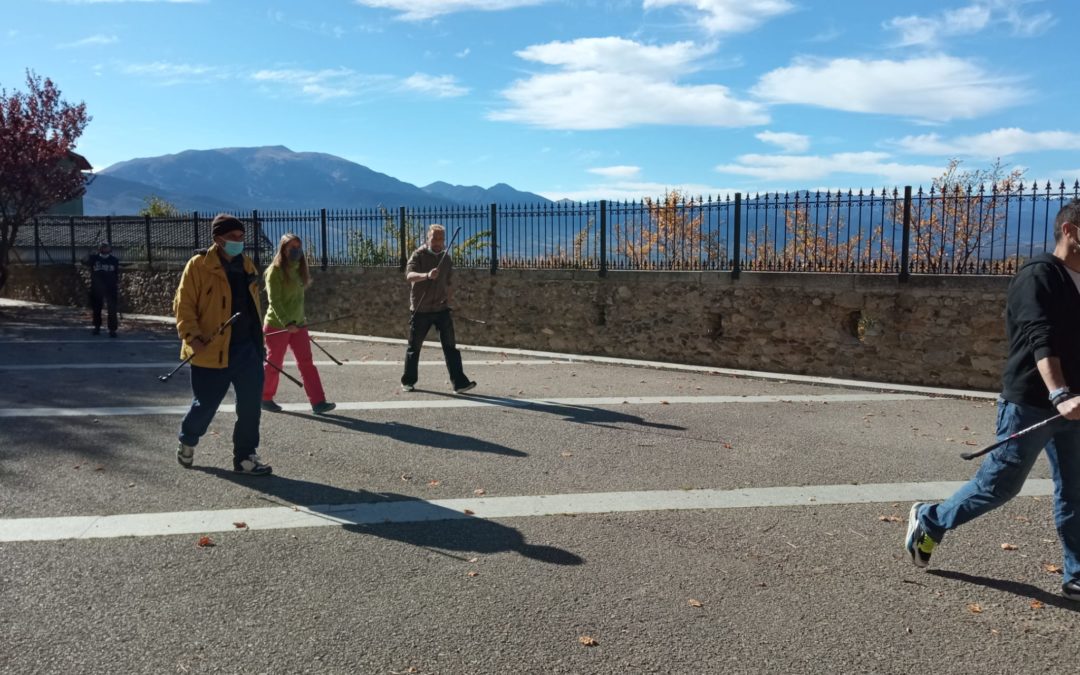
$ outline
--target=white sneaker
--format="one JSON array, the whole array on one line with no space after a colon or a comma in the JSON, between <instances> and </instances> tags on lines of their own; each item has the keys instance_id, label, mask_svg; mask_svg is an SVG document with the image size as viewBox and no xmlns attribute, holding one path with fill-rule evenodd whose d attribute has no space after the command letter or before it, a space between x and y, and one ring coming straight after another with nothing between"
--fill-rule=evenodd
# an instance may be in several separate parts
<instances>
[{"instance_id":1,"label":"white sneaker","mask_svg":"<svg viewBox=\"0 0 1080 675\"><path fill-rule=\"evenodd\" d=\"M256 454L252 453L242 460L234 460L234 472L249 475L270 475L272 472L272 467L262 462L260 457Z\"/></svg>"},{"instance_id":2,"label":"white sneaker","mask_svg":"<svg viewBox=\"0 0 1080 675\"><path fill-rule=\"evenodd\" d=\"M416 386L407 384L402 384L400 389L404 392L413 392Z\"/></svg>"},{"instance_id":3,"label":"white sneaker","mask_svg":"<svg viewBox=\"0 0 1080 675\"><path fill-rule=\"evenodd\" d=\"M194 447L186 445L181 442L179 442L176 454L177 461L183 468L191 468L193 464Z\"/></svg>"}]
</instances>

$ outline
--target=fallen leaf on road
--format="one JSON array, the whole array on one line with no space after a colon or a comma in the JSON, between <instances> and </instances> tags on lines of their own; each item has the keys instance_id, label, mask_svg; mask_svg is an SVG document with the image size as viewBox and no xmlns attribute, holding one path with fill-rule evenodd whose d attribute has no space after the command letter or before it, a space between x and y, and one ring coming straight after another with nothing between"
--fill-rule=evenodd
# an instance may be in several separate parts
<instances>
[{"instance_id":1,"label":"fallen leaf on road","mask_svg":"<svg viewBox=\"0 0 1080 675\"><path fill-rule=\"evenodd\" d=\"M573 456L573 453L569 452L562 452L561 455L563 457L569 457Z\"/></svg>"},{"instance_id":2,"label":"fallen leaf on road","mask_svg":"<svg viewBox=\"0 0 1080 675\"><path fill-rule=\"evenodd\" d=\"M235 528L240 529L245 529L249 526L244 522L234 522L233 524Z\"/></svg>"},{"instance_id":3,"label":"fallen leaf on road","mask_svg":"<svg viewBox=\"0 0 1080 675\"><path fill-rule=\"evenodd\" d=\"M983 612L983 608L977 603L972 603L967 605L968 610L973 613L977 614Z\"/></svg>"},{"instance_id":4,"label":"fallen leaf on road","mask_svg":"<svg viewBox=\"0 0 1080 675\"><path fill-rule=\"evenodd\" d=\"M479 573L476 571L469 571L467 574L468 577L474 577L478 576Z\"/></svg>"},{"instance_id":5,"label":"fallen leaf on road","mask_svg":"<svg viewBox=\"0 0 1080 675\"><path fill-rule=\"evenodd\" d=\"M1007 551L1013 551L1018 550L1018 546L1008 543L1001 543L1001 549Z\"/></svg>"},{"instance_id":6,"label":"fallen leaf on road","mask_svg":"<svg viewBox=\"0 0 1080 675\"><path fill-rule=\"evenodd\" d=\"M884 516L885 515L877 517L879 521L886 522L898 523L903 522L903 518L894 515Z\"/></svg>"},{"instance_id":7,"label":"fallen leaf on road","mask_svg":"<svg viewBox=\"0 0 1080 675\"><path fill-rule=\"evenodd\" d=\"M475 491L474 489L474 494L478 496L482 496L486 494L486 491L483 489L476 489Z\"/></svg>"},{"instance_id":8,"label":"fallen leaf on road","mask_svg":"<svg viewBox=\"0 0 1080 675\"><path fill-rule=\"evenodd\" d=\"M1044 607L1044 603L1041 602L1037 600L1033 600L1030 605L1031 609L1036 610L1042 609Z\"/></svg>"},{"instance_id":9,"label":"fallen leaf on road","mask_svg":"<svg viewBox=\"0 0 1080 675\"><path fill-rule=\"evenodd\" d=\"M729 443L725 442L721 444L724 449L728 449L729 450L733 449L733 446Z\"/></svg>"},{"instance_id":10,"label":"fallen leaf on road","mask_svg":"<svg viewBox=\"0 0 1080 675\"><path fill-rule=\"evenodd\" d=\"M976 446L978 445L976 442L968 440L969 441L964 441L964 444L970 446Z\"/></svg>"},{"instance_id":11,"label":"fallen leaf on road","mask_svg":"<svg viewBox=\"0 0 1080 675\"><path fill-rule=\"evenodd\" d=\"M472 563L476 563L478 561L478 557L474 557L470 559L466 562Z\"/></svg>"},{"instance_id":12,"label":"fallen leaf on road","mask_svg":"<svg viewBox=\"0 0 1080 675\"><path fill-rule=\"evenodd\" d=\"M1050 563L1042 563L1042 567L1047 573L1056 574L1063 574L1063 569L1061 566Z\"/></svg>"},{"instance_id":13,"label":"fallen leaf on road","mask_svg":"<svg viewBox=\"0 0 1080 675\"><path fill-rule=\"evenodd\" d=\"M99 466L95 468L94 471L99 472L104 470L104 466Z\"/></svg>"},{"instance_id":14,"label":"fallen leaf on road","mask_svg":"<svg viewBox=\"0 0 1080 675\"><path fill-rule=\"evenodd\" d=\"M660 403L662 405L669 405L669 402L665 400L661 400Z\"/></svg>"},{"instance_id":15,"label":"fallen leaf on road","mask_svg":"<svg viewBox=\"0 0 1080 675\"><path fill-rule=\"evenodd\" d=\"M463 512L466 515L475 515L475 512L469 509L464 509Z\"/></svg>"},{"instance_id":16,"label":"fallen leaf on road","mask_svg":"<svg viewBox=\"0 0 1080 675\"><path fill-rule=\"evenodd\" d=\"M406 481L412 480L412 476L408 474L402 474L401 476L401 480Z\"/></svg>"},{"instance_id":17,"label":"fallen leaf on road","mask_svg":"<svg viewBox=\"0 0 1080 675\"><path fill-rule=\"evenodd\" d=\"M688 605L692 607L697 607L699 608L703 606L703 604L701 601L694 599L689 599L688 601Z\"/></svg>"},{"instance_id":18,"label":"fallen leaf on road","mask_svg":"<svg viewBox=\"0 0 1080 675\"><path fill-rule=\"evenodd\" d=\"M583 645L589 647L598 646L599 643L593 638L589 636L579 636L579 642Z\"/></svg>"},{"instance_id":19,"label":"fallen leaf on road","mask_svg":"<svg viewBox=\"0 0 1080 675\"><path fill-rule=\"evenodd\" d=\"M132 488L135 487L136 484L133 482L127 485L128 488Z\"/></svg>"},{"instance_id":20,"label":"fallen leaf on road","mask_svg":"<svg viewBox=\"0 0 1080 675\"><path fill-rule=\"evenodd\" d=\"M438 487L441 483L441 481L437 480L431 480L426 484L430 487Z\"/></svg>"},{"instance_id":21,"label":"fallen leaf on road","mask_svg":"<svg viewBox=\"0 0 1080 675\"><path fill-rule=\"evenodd\" d=\"M202 548L212 547L216 545L209 536L203 536L198 539L196 546Z\"/></svg>"}]
</instances>

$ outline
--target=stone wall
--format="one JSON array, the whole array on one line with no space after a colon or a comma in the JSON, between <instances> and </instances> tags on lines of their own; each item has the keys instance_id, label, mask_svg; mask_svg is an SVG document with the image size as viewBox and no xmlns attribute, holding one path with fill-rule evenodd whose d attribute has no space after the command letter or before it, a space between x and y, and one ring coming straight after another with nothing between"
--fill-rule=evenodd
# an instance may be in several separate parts
<instances>
[{"instance_id":1,"label":"stone wall","mask_svg":"<svg viewBox=\"0 0 1080 675\"><path fill-rule=\"evenodd\" d=\"M594 272L568 271L502 270L494 277L486 270L455 270L457 331L459 343L634 358L723 367L964 388L996 390L1006 350L1003 314L1007 277L915 276L901 284L895 276L765 273L745 273L736 281L728 273L670 272L611 272L603 279ZM408 319L406 283L397 268L337 268L313 271L314 282L308 293L308 321L350 315L347 319L320 327L324 330L400 338L405 337ZM42 267L14 266L5 296L66 305L84 304L87 293L86 271L63 265ZM157 268L127 270L124 276L122 311L169 315L180 268ZM470 322L466 318L487 321L486 325Z\"/></svg>"}]
</instances>

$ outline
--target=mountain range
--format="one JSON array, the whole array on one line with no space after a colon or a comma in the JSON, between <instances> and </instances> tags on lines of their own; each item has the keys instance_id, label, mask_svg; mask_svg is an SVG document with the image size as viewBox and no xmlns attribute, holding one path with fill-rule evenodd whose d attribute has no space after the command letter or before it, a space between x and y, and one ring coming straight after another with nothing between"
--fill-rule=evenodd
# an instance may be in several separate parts
<instances>
[{"instance_id":1,"label":"mountain range","mask_svg":"<svg viewBox=\"0 0 1080 675\"><path fill-rule=\"evenodd\" d=\"M407 206L449 207L467 204L510 203L549 203L548 199L536 194L517 190L501 182L489 188L453 185L440 181L419 187L334 155L309 152L295 152L283 146L189 150L175 154L120 162L96 173L84 198L84 212L88 215L132 215L145 207L147 198L152 195L160 197L183 211L215 212L220 211L329 209L354 209Z\"/></svg>"}]
</instances>

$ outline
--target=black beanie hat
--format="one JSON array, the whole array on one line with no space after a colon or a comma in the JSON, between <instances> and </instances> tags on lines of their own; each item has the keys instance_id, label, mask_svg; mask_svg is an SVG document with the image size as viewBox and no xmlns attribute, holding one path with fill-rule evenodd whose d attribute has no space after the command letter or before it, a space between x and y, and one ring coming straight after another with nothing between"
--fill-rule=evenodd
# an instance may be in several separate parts
<instances>
[{"instance_id":1,"label":"black beanie hat","mask_svg":"<svg viewBox=\"0 0 1080 675\"><path fill-rule=\"evenodd\" d=\"M215 237L224 235L232 231L237 230L245 230L244 223L235 217L228 214L220 213L212 220L212 235Z\"/></svg>"}]
</instances>

